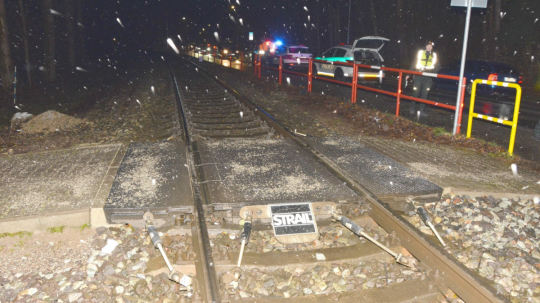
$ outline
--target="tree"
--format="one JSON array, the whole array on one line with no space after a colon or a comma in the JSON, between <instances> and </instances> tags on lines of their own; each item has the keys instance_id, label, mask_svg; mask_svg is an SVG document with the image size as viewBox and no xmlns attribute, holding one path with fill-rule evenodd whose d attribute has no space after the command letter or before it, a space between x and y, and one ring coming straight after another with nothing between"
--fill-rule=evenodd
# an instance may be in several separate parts
<instances>
[{"instance_id":1,"label":"tree","mask_svg":"<svg viewBox=\"0 0 540 303\"><path fill-rule=\"evenodd\" d=\"M74 27L75 23L75 11L73 3L74 0L64 0L65 19L66 31L66 36L67 40L66 46L67 50L69 67L74 68L76 67L75 44L75 31Z\"/></svg>"},{"instance_id":2,"label":"tree","mask_svg":"<svg viewBox=\"0 0 540 303\"><path fill-rule=\"evenodd\" d=\"M29 86L32 86L31 67L29 51L28 39L28 35L27 28L25 11L23 3L23 0L19 0L20 11L23 29L23 37L25 52L26 69Z\"/></svg>"},{"instance_id":3,"label":"tree","mask_svg":"<svg viewBox=\"0 0 540 303\"><path fill-rule=\"evenodd\" d=\"M6 90L11 89L11 84L14 82L13 65L10 53L9 33L8 28L6 14L5 5L4 0L0 0L0 69L0 73L2 77L3 84L3 88Z\"/></svg>"},{"instance_id":4,"label":"tree","mask_svg":"<svg viewBox=\"0 0 540 303\"><path fill-rule=\"evenodd\" d=\"M44 63L46 76L46 80L51 82L56 80L55 51L55 36L54 19L53 15L51 11L52 7L52 0L43 0L44 31L45 48L44 53Z\"/></svg>"},{"instance_id":5,"label":"tree","mask_svg":"<svg viewBox=\"0 0 540 303\"><path fill-rule=\"evenodd\" d=\"M80 61L84 61L86 58L86 53L84 33L84 23L82 9L83 4L83 0L77 0L76 3L76 21L77 27L76 44L77 46L76 50L78 50L78 57Z\"/></svg>"},{"instance_id":6,"label":"tree","mask_svg":"<svg viewBox=\"0 0 540 303\"><path fill-rule=\"evenodd\" d=\"M375 7L374 0L370 0L370 12L373 24L373 31L374 35L378 36L378 29L376 17Z\"/></svg>"}]
</instances>

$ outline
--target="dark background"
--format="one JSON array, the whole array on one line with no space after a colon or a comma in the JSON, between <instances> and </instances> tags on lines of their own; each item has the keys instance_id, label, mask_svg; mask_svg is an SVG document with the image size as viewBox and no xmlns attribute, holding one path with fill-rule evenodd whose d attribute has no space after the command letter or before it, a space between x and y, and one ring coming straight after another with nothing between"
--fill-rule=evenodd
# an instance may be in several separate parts
<instances>
[{"instance_id":1,"label":"dark background","mask_svg":"<svg viewBox=\"0 0 540 303\"><path fill-rule=\"evenodd\" d=\"M271 1L247 0L209 0L112 0L91 1L72 0L81 2L83 17L84 45L77 45L81 49L78 61L81 67L92 66L97 58L108 56L117 60L139 58L151 52L165 50L167 37L172 38L178 47L187 47L189 43L201 44L205 43L218 44L214 34L218 33L221 47L235 47L238 39L238 50L253 51L262 38L279 38L286 44L303 44L309 46L316 55L334 45L347 42L347 23L349 11L349 0L275 0ZM460 58L465 20L465 9L450 7L450 0L351 0L350 43L360 36L377 35L392 39L381 51L386 61L386 67L407 67L418 49L428 40L435 41L435 49L443 65ZM524 86L532 86L537 82L540 66L539 34L540 22L540 0L488 0L488 9L473 9L469 42L468 58L479 58L506 62L518 68L524 74ZM25 0L29 33L30 56L35 74L43 59L43 0ZM24 67L24 52L18 0L6 0L6 6L13 60L17 66ZM64 17L55 15L56 40L57 48L56 56L59 73L69 72L64 63L65 53L63 29ZM62 12L64 0L54 0L55 11ZM255 41L248 41L249 31L254 32ZM231 15L236 22L242 17L243 25L233 22ZM117 22L117 17L122 21L123 27Z\"/></svg>"}]
</instances>

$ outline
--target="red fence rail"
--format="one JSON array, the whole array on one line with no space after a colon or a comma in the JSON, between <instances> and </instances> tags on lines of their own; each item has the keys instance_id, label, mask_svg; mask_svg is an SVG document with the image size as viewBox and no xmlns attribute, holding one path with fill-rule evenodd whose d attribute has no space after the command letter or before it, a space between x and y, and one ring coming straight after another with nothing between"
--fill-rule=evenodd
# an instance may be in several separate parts
<instances>
[{"instance_id":1,"label":"red fence rail","mask_svg":"<svg viewBox=\"0 0 540 303\"><path fill-rule=\"evenodd\" d=\"M351 87L351 102L356 104L357 90L361 89L395 97L396 97L396 116L399 116L401 99L406 99L456 111L456 106L440 103L403 94L401 90L403 74L415 75L446 79L459 81L459 77L440 74L422 72L385 67L373 66L354 63L353 61L343 62L332 62L321 60L309 59L308 74L299 73L283 69L282 57L280 55L280 61L279 68L264 66L261 63L261 56L257 55L258 62L255 73L261 78L261 69L264 68L270 70L278 71L279 75L279 84L282 84L282 73L294 74L308 77L308 82L307 91L311 93L313 79L344 85ZM353 67L353 75L358 75L358 68L372 69L398 73L398 84L397 91L393 92L375 88L358 84L358 77L352 77L352 83L322 77L317 75L313 75L313 62L343 66L348 66ZM460 132L465 93L465 87L464 84L460 91L461 105L457 112L458 118L457 133ZM466 83L466 78L464 78L462 83Z\"/></svg>"}]
</instances>

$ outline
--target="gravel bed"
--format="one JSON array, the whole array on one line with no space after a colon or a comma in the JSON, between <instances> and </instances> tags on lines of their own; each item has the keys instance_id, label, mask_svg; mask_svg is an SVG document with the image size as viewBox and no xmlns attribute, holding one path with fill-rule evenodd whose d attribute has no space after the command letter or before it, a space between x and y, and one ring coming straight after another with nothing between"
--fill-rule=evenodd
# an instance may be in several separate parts
<instances>
[{"instance_id":1,"label":"gravel bed","mask_svg":"<svg viewBox=\"0 0 540 303\"><path fill-rule=\"evenodd\" d=\"M486 197L454 196L456 197L443 197L442 201L425 206L435 223L437 229L448 243L448 251L467 267L474 271L492 283L495 288L513 302L540 302L540 242L537 235L540 234L540 219L538 198L528 200ZM424 233L432 235L431 231L413 211L409 220Z\"/></svg>"},{"instance_id":2,"label":"gravel bed","mask_svg":"<svg viewBox=\"0 0 540 303\"><path fill-rule=\"evenodd\" d=\"M0 253L1 264L14 264L9 262L15 256L31 254L31 257L26 257L28 262L17 261L17 266L2 269L0 276L0 302L166 302L178 302L186 293L179 290L179 285L169 280L166 273L153 275L145 271L154 258L161 258L158 251L154 248L145 230L122 225L108 228L101 227L87 240L79 239L80 245L66 245L66 250L57 242L49 249L49 243L41 244L44 249L28 251L17 242L9 246L4 246ZM190 252L191 235L176 235L172 236L161 234L164 244L173 263L180 263L189 259L180 252ZM104 253L104 248L112 243L118 244L110 254ZM18 254L13 253L16 249L20 250ZM24 263L36 263L31 266Z\"/></svg>"},{"instance_id":3,"label":"gravel bed","mask_svg":"<svg viewBox=\"0 0 540 303\"><path fill-rule=\"evenodd\" d=\"M257 268L245 270L236 269L232 271L226 271L219 274L222 284L222 294L224 298L229 298L233 301L250 297L291 298L317 294L329 294L334 300L339 300L339 293L356 289L366 289L390 286L408 280L418 279L426 280L425 273L411 270L397 264L391 259L375 260L353 264L341 263L313 266L305 268L292 266L269 271Z\"/></svg>"},{"instance_id":4,"label":"gravel bed","mask_svg":"<svg viewBox=\"0 0 540 303\"><path fill-rule=\"evenodd\" d=\"M255 231L251 233L250 239L249 243L245 246L244 252L257 253L282 252L295 251L302 251L329 248L336 248L355 245L356 244L362 243L362 239L355 235L348 229L337 223L333 223L331 226L319 227L320 237L316 240L312 242L300 244L283 244L278 241L274 235L273 231ZM238 238L240 233L228 233L224 232L211 238L212 244L220 250L226 247L229 251L236 252L240 252L240 244ZM379 227L375 228L365 227L366 232L378 240L385 242L389 234L385 230Z\"/></svg>"}]
</instances>

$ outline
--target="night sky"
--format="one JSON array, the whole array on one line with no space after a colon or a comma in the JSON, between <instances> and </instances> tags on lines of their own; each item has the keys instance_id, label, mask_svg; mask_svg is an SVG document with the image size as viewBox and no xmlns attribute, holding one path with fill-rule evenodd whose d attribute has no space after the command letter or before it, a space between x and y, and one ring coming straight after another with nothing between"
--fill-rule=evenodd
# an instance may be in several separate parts
<instances>
[{"instance_id":1,"label":"night sky","mask_svg":"<svg viewBox=\"0 0 540 303\"><path fill-rule=\"evenodd\" d=\"M216 33L221 46L235 47L238 33L238 42L240 50L254 50L262 38L278 38L287 44L303 44L309 46L316 55L334 45L347 42L347 24L349 9L349 0L275 0L271 1L249 0L148 0L88 1L84 2L84 20L87 52L92 57L108 55L127 56L137 53L160 50L166 47L166 37L172 38L179 48L192 43L201 45L205 43L217 44ZM435 40L435 49L444 64L459 58L461 53L465 16L465 8L451 8L449 0L420 0L414 1L400 0L374 0L375 26L371 11L371 0L351 0L351 15L350 42L361 36L374 35L376 25L379 35L392 39L381 52L388 66L407 66L418 49L428 40ZM537 61L531 56L540 56L538 47L540 40L540 22L534 21L540 18L540 0L500 0L502 16L500 32L486 40L486 28L492 25L484 23L488 9L474 9L471 21L471 30L468 56L502 61L532 69L538 69ZM36 1L36 7L27 13L37 15L41 12ZM402 19L398 17L397 4L402 1ZM255 42L248 41L249 31L254 32ZM56 1L60 12L62 1ZM36 26L40 24L36 19Z\"/></svg>"}]
</instances>

